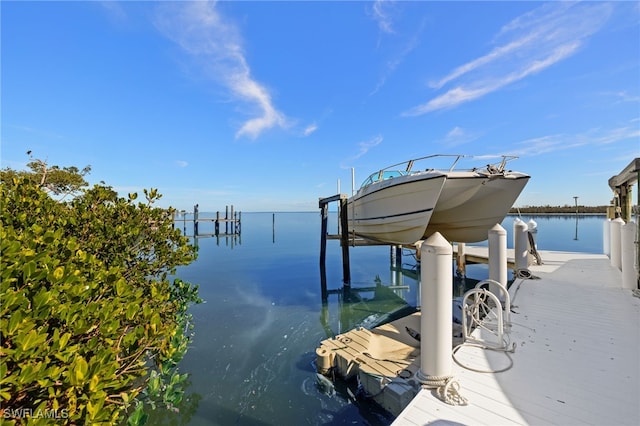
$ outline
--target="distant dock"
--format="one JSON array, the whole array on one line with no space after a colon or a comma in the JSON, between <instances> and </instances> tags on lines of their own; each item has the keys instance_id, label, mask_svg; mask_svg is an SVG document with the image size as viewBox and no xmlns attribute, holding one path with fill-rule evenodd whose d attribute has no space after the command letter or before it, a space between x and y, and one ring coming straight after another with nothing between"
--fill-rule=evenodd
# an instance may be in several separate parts
<instances>
[{"instance_id":1,"label":"distant dock","mask_svg":"<svg viewBox=\"0 0 640 426\"><path fill-rule=\"evenodd\" d=\"M193 227L193 234L189 236L196 238L209 237L236 237L241 235L241 212L235 211L233 205L225 207L225 212L223 217L218 210L214 218L208 217L204 218L200 216L199 205L195 204L193 210L193 212L190 218L187 218L188 213L184 210L176 212L174 219L174 226L182 222L183 231L187 237L187 222L192 223ZM213 224L212 229L204 230L199 226L202 224Z\"/></svg>"}]
</instances>

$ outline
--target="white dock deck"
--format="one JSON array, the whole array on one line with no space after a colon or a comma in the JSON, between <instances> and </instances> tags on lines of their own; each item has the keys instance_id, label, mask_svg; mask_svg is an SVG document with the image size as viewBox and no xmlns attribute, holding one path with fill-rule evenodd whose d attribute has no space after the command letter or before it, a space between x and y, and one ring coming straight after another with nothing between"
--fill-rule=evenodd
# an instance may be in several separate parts
<instances>
[{"instance_id":1,"label":"white dock deck","mask_svg":"<svg viewBox=\"0 0 640 426\"><path fill-rule=\"evenodd\" d=\"M640 298L633 296L631 291L621 289L621 272L611 267L609 259L603 255L541 251L543 265L530 267L531 272L542 279L524 281L510 289L513 308L510 341L518 345L511 355L513 366L502 373L478 373L453 363L453 373L460 386L460 394L469 400L466 406L450 406L434 396L434 391L422 389L395 420L393 426L438 424L469 425L557 424L562 425L640 425ZM510 361L505 353L463 347L455 356L462 364L482 370L495 370L510 366Z\"/></svg>"}]
</instances>

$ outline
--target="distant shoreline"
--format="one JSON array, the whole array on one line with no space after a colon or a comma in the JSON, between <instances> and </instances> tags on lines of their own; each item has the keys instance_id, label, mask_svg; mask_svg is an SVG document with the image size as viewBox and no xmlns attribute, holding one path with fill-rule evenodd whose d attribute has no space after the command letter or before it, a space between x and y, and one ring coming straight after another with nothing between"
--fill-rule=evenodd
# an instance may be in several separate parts
<instances>
[{"instance_id":1,"label":"distant shoreline","mask_svg":"<svg viewBox=\"0 0 640 426\"><path fill-rule=\"evenodd\" d=\"M566 205L564 206L537 206L517 207L513 207L509 210L509 214L570 214L574 215L576 214L583 215L587 214L600 215L606 215L608 206L570 206Z\"/></svg>"}]
</instances>

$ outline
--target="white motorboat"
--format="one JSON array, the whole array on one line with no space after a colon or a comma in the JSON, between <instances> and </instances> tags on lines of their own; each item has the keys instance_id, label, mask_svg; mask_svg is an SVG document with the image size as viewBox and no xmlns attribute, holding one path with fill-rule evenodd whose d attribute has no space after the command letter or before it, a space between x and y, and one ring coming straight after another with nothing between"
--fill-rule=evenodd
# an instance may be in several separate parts
<instances>
[{"instance_id":1,"label":"white motorboat","mask_svg":"<svg viewBox=\"0 0 640 426\"><path fill-rule=\"evenodd\" d=\"M365 238L396 244L411 244L422 239L446 179L446 175L440 172L429 171L411 172L410 167L403 170L393 168L406 163L400 163L372 174L365 181L356 194L348 199L347 206L348 226L349 232Z\"/></svg>"},{"instance_id":2,"label":"white motorboat","mask_svg":"<svg viewBox=\"0 0 640 426\"><path fill-rule=\"evenodd\" d=\"M424 235L425 238L439 231L446 239L452 242L476 242L486 240L490 229L497 224L501 223L515 202L531 177L527 174L506 169L507 162L516 158L512 156L502 156L501 162L494 164L489 164L481 168L473 168L466 170L455 170L455 165L462 156L457 156L453 166L446 172L447 178L439 199Z\"/></svg>"},{"instance_id":3,"label":"white motorboat","mask_svg":"<svg viewBox=\"0 0 640 426\"><path fill-rule=\"evenodd\" d=\"M502 221L530 178L527 174L506 170L506 163L517 157L503 156L499 163L465 169L455 169L461 158L474 158L461 155L432 155L393 165L372 174L367 178L355 195L348 200L349 231L364 237L394 244L411 244L438 232L451 242L475 242L488 239L488 230ZM441 168L434 167L443 159L449 162L454 159L452 166ZM430 167L420 167L421 162Z\"/></svg>"}]
</instances>

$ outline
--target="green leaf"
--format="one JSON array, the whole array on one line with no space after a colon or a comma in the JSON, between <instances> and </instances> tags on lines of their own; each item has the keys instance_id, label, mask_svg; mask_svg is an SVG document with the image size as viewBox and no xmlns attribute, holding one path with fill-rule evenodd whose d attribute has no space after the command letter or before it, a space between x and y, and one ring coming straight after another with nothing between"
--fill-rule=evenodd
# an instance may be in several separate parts
<instances>
[{"instance_id":1,"label":"green leaf","mask_svg":"<svg viewBox=\"0 0 640 426\"><path fill-rule=\"evenodd\" d=\"M123 279L118 279L115 284L116 288L116 293L118 296L122 296L126 291L127 284L125 280Z\"/></svg>"},{"instance_id":2,"label":"green leaf","mask_svg":"<svg viewBox=\"0 0 640 426\"><path fill-rule=\"evenodd\" d=\"M141 426L147 423L148 415L144 411L144 405L139 401L135 410L130 416L127 421L127 426Z\"/></svg>"},{"instance_id":3,"label":"green leaf","mask_svg":"<svg viewBox=\"0 0 640 426\"><path fill-rule=\"evenodd\" d=\"M36 269L36 263L33 261L29 261L24 264L23 269L23 280L28 281L31 276L35 273ZM33 250L29 250L29 252L33 252Z\"/></svg>"},{"instance_id":4,"label":"green leaf","mask_svg":"<svg viewBox=\"0 0 640 426\"><path fill-rule=\"evenodd\" d=\"M71 333L66 333L61 336L58 342L58 346L60 349L64 349L66 346L68 342L71 337Z\"/></svg>"},{"instance_id":5,"label":"green leaf","mask_svg":"<svg viewBox=\"0 0 640 426\"><path fill-rule=\"evenodd\" d=\"M44 343L47 337L45 334L39 334L36 330L32 330L25 335L19 336L18 341L20 350L24 352L28 351L33 348Z\"/></svg>"},{"instance_id":6,"label":"green leaf","mask_svg":"<svg viewBox=\"0 0 640 426\"><path fill-rule=\"evenodd\" d=\"M60 280L63 278L64 274L64 268L62 267L58 267L54 270L53 274L53 278L56 280Z\"/></svg>"},{"instance_id":7,"label":"green leaf","mask_svg":"<svg viewBox=\"0 0 640 426\"><path fill-rule=\"evenodd\" d=\"M85 380L88 369L88 364L82 356L78 356L75 361L75 365L73 371L74 377L77 384L81 383Z\"/></svg>"},{"instance_id":8,"label":"green leaf","mask_svg":"<svg viewBox=\"0 0 640 426\"><path fill-rule=\"evenodd\" d=\"M16 310L18 311L13 312L10 318L8 327L7 332L9 336L13 335L21 324L23 317L23 312L20 310Z\"/></svg>"}]
</instances>

